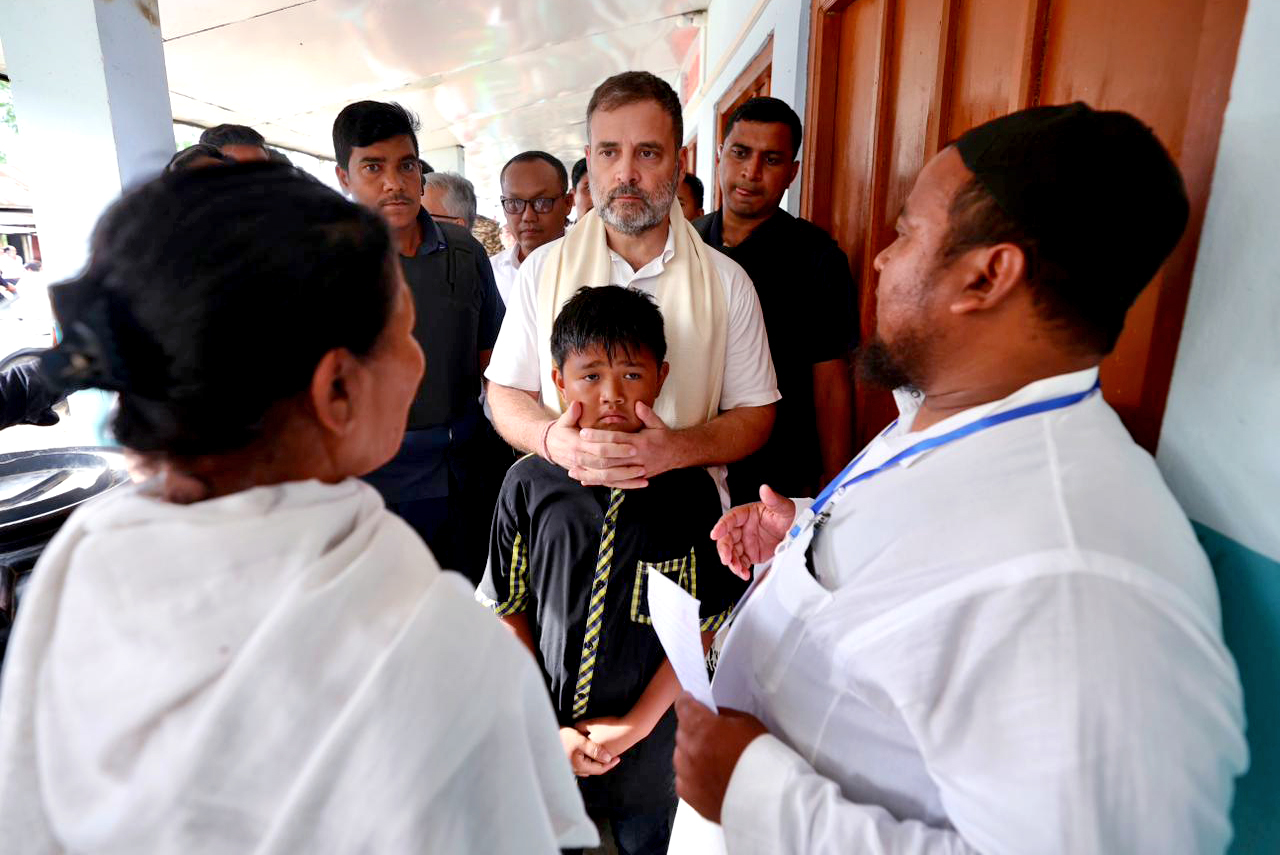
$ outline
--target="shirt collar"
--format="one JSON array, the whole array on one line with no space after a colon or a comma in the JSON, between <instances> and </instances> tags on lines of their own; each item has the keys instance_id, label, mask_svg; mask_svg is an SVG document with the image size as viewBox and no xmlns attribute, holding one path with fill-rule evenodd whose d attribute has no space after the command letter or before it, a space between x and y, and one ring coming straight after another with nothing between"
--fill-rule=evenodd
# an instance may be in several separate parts
<instances>
[{"instance_id":1,"label":"shirt collar","mask_svg":"<svg viewBox=\"0 0 1280 855\"><path fill-rule=\"evenodd\" d=\"M521 265L518 255L519 245L517 244L508 249L503 251L498 257L500 263L518 270Z\"/></svg>"},{"instance_id":2,"label":"shirt collar","mask_svg":"<svg viewBox=\"0 0 1280 855\"><path fill-rule=\"evenodd\" d=\"M668 232L663 250L658 257L650 261L634 272L638 278L640 273L656 265L652 275L660 274L666 265L675 255L675 248L674 231L668 219ZM610 248L609 250L611 259L630 265L623 257Z\"/></svg>"},{"instance_id":3,"label":"shirt collar","mask_svg":"<svg viewBox=\"0 0 1280 855\"><path fill-rule=\"evenodd\" d=\"M952 431L992 414L1028 404L1085 391L1097 383L1099 368L1091 368L1044 378L1028 384L1003 399L971 408L943 420L923 431L908 434L908 430L923 400L922 394L904 389L895 390L893 394L900 413L896 426L884 435L886 439L899 439L909 436L911 442ZM923 454L904 462L908 463L927 455Z\"/></svg>"},{"instance_id":4,"label":"shirt collar","mask_svg":"<svg viewBox=\"0 0 1280 855\"><path fill-rule=\"evenodd\" d=\"M424 208L420 208L417 219L422 231L422 240L415 257L424 257L447 249L447 243L442 230L432 217L428 214Z\"/></svg>"}]
</instances>

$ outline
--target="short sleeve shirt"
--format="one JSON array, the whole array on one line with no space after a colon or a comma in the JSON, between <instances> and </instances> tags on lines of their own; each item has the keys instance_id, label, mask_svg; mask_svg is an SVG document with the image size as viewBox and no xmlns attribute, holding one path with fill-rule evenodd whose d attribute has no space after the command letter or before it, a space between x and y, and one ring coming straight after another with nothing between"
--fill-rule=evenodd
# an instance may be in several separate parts
<instances>
[{"instance_id":1,"label":"short sleeve shirt","mask_svg":"<svg viewBox=\"0 0 1280 855\"><path fill-rule=\"evenodd\" d=\"M480 372L479 353L493 349L504 312L487 255L477 241L462 227L437 223L423 210L417 215L424 239L415 257L400 257L403 272L414 298L417 316L414 333L426 356L426 371L410 412L410 429L422 429L449 424L479 409Z\"/></svg>"},{"instance_id":2,"label":"short sleeve shirt","mask_svg":"<svg viewBox=\"0 0 1280 855\"><path fill-rule=\"evenodd\" d=\"M703 630L720 627L746 585L721 565L709 533L721 511L715 483L704 469L677 470L654 477L646 488L624 491L581 485L560 468L532 454L517 462L507 473L492 524L489 565L479 587L480 596L501 616L526 613L538 650L538 656L561 726L600 716L621 716L630 711L666 658L647 613L647 572L653 567L699 599ZM647 738L625 753L615 771L581 781L589 808L636 808L667 803L675 799L671 758L674 747L674 717L669 713ZM604 606L593 623L591 604L602 596ZM609 506L618 501L613 525L606 529ZM602 542L608 549L607 567L601 580Z\"/></svg>"},{"instance_id":3,"label":"short sleeve shirt","mask_svg":"<svg viewBox=\"0 0 1280 855\"><path fill-rule=\"evenodd\" d=\"M756 292L743 269L723 254L712 249L710 256L725 292L727 315L725 366L720 403L720 411L771 404L778 400L779 394L765 326ZM544 343L537 341L536 298L539 279L551 242L531 253L522 263L505 319L486 373L487 379L505 386L530 391L540 390L543 367ZM638 270L633 270L626 260L611 250L613 284L634 287L653 295L668 262L674 255L674 237L668 229L667 244L658 256Z\"/></svg>"},{"instance_id":4,"label":"short sleeve shirt","mask_svg":"<svg viewBox=\"0 0 1280 855\"><path fill-rule=\"evenodd\" d=\"M855 286L847 256L827 232L780 209L735 247L723 246L721 210L695 220L694 227L708 244L738 262L749 275L760 302L781 393L772 434L764 447L744 460L729 466L729 484L734 504L758 500L758 485L766 482L784 495L812 496L823 471L814 403L813 364L846 357L858 341L858 321L855 309Z\"/></svg>"}]
</instances>

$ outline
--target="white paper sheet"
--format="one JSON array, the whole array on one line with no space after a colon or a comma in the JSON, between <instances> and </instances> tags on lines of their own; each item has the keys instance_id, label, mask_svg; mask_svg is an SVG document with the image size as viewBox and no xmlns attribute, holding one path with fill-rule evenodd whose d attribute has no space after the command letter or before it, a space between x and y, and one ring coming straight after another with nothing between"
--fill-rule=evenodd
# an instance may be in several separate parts
<instances>
[{"instance_id":1,"label":"white paper sheet","mask_svg":"<svg viewBox=\"0 0 1280 855\"><path fill-rule=\"evenodd\" d=\"M699 630L699 601L656 570L650 569L648 575L648 606L653 625L682 688L713 711L719 712L712 697Z\"/></svg>"}]
</instances>

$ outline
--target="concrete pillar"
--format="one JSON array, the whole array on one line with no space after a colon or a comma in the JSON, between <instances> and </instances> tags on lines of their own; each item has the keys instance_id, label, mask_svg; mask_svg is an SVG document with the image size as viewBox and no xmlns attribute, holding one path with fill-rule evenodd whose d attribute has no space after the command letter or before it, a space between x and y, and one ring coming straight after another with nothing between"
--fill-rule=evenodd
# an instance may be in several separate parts
<instances>
[{"instance_id":1,"label":"concrete pillar","mask_svg":"<svg viewBox=\"0 0 1280 855\"><path fill-rule=\"evenodd\" d=\"M89 238L100 214L122 191L159 173L175 150L175 144L157 0L0 0L0 32L19 128L17 165L33 192L33 205L47 283L74 276L87 262ZM113 397L92 389L71 396L69 416L56 428L39 428L38 445L94 445L111 443L104 424Z\"/></svg>"},{"instance_id":2,"label":"concrete pillar","mask_svg":"<svg viewBox=\"0 0 1280 855\"><path fill-rule=\"evenodd\" d=\"M19 149L16 164L32 188L45 272L51 282L75 274L87 260L88 239L100 213L123 190L160 172L175 148L157 0L3 0L0 31L19 127Z\"/></svg>"},{"instance_id":3,"label":"concrete pillar","mask_svg":"<svg viewBox=\"0 0 1280 855\"><path fill-rule=\"evenodd\" d=\"M459 145L449 146L449 147L433 149L425 149L421 151L421 155L432 167L435 172L452 172L465 176L465 167L464 148Z\"/></svg>"}]
</instances>

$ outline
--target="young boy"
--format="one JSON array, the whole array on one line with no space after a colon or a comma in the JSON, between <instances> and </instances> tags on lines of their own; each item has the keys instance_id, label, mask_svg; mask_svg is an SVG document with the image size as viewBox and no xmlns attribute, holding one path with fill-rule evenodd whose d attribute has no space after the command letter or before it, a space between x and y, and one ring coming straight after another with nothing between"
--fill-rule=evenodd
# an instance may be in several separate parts
<instances>
[{"instance_id":1,"label":"young boy","mask_svg":"<svg viewBox=\"0 0 1280 855\"><path fill-rule=\"evenodd\" d=\"M671 706L681 689L650 622L647 604L647 570L655 568L700 599L704 646L726 618L745 585L720 565L709 533L721 513L713 478L703 469L677 470L650 479L647 487L628 491L583 486L554 464L530 454L508 471L493 520L489 564L479 592L533 653L544 673L559 719L563 744L579 781L589 814L607 820L620 853L665 853L676 803L673 766L675 719ZM662 316L650 297L636 290L610 286L582 289L565 304L552 329L553 378L568 408L581 407L579 426L633 432L644 427L634 409L640 401L652 407L668 374Z\"/></svg>"}]
</instances>

